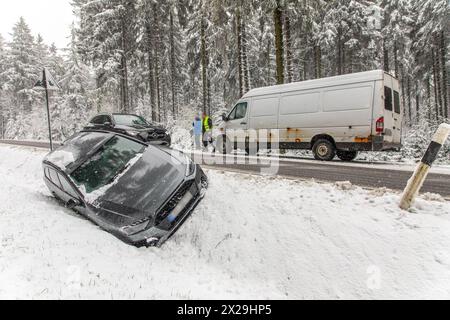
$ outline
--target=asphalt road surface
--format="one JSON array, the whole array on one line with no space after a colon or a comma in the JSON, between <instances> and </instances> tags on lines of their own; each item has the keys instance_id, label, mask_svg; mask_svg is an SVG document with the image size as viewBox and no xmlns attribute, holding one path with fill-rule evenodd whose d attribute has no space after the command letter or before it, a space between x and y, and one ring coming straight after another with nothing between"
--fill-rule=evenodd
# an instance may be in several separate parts
<instances>
[{"instance_id":1,"label":"asphalt road surface","mask_svg":"<svg viewBox=\"0 0 450 320\"><path fill-rule=\"evenodd\" d=\"M301 160L297 161L290 159L251 158L247 158L240 156L228 156L228 161L225 161L223 157L214 157L210 155L203 155L203 158L197 155L193 155L196 162L210 168L266 175L271 174L297 179L314 179L318 181L333 182L348 181L355 185L371 188L378 188L385 187L390 189L399 191L404 189L414 170L396 169L381 163L378 169L376 162L369 165L362 163L322 162ZM450 174L430 173L421 191L423 193L429 192L439 194L450 199ZM43 148L48 148L49 143L41 142L7 141L0 141L0 143L13 145ZM232 164L227 162L231 160Z\"/></svg>"}]
</instances>

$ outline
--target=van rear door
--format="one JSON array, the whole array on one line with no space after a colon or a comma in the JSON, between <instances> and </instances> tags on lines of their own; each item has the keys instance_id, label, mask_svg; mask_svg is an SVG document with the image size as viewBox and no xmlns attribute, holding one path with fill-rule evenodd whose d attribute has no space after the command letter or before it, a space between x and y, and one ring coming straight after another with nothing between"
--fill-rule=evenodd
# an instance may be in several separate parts
<instances>
[{"instance_id":1,"label":"van rear door","mask_svg":"<svg viewBox=\"0 0 450 320\"><path fill-rule=\"evenodd\" d=\"M396 144L401 144L402 140L402 133L403 115L404 109L401 103L400 92L400 85L398 80L394 78L393 79L393 87L392 85L393 91L394 113L394 119L393 138L393 142Z\"/></svg>"},{"instance_id":2,"label":"van rear door","mask_svg":"<svg viewBox=\"0 0 450 320\"><path fill-rule=\"evenodd\" d=\"M402 108L400 102L399 84L397 80L391 76L385 73L384 88L384 142L394 144L401 144L402 118Z\"/></svg>"}]
</instances>

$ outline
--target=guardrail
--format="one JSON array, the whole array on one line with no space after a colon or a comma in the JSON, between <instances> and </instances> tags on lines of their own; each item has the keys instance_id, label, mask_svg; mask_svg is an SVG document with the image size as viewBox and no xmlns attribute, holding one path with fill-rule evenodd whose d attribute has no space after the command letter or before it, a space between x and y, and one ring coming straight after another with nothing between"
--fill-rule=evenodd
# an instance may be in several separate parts
<instances>
[{"instance_id":1,"label":"guardrail","mask_svg":"<svg viewBox=\"0 0 450 320\"><path fill-rule=\"evenodd\" d=\"M10 140L0 140L0 143L3 144L18 146L34 147L39 148L46 148L50 149L50 144L49 142L37 141L28 141ZM53 142L53 146L57 147L61 145L61 142Z\"/></svg>"}]
</instances>

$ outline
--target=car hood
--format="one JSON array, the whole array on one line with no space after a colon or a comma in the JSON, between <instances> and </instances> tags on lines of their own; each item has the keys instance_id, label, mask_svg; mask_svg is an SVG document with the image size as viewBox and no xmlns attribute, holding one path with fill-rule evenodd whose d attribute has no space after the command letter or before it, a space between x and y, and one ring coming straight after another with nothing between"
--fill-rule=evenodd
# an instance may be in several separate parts
<instances>
[{"instance_id":1,"label":"car hood","mask_svg":"<svg viewBox=\"0 0 450 320\"><path fill-rule=\"evenodd\" d=\"M181 160L178 156L172 156L168 153L155 147L149 146L141 158L120 177L118 181L114 184L97 200L96 207L103 211L102 214L110 222L116 225L125 225L144 218L149 218L154 219L159 210L174 193L185 180L186 176L186 163Z\"/></svg>"}]
</instances>

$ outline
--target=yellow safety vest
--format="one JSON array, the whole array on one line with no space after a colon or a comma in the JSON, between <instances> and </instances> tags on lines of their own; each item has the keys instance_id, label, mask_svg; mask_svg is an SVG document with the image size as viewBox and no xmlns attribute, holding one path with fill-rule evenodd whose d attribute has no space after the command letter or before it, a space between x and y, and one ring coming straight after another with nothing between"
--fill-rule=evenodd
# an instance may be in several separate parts
<instances>
[{"instance_id":1,"label":"yellow safety vest","mask_svg":"<svg viewBox=\"0 0 450 320\"><path fill-rule=\"evenodd\" d=\"M204 122L204 124L205 132L209 132L211 129L209 125L209 119L210 119L209 117L205 117Z\"/></svg>"}]
</instances>

